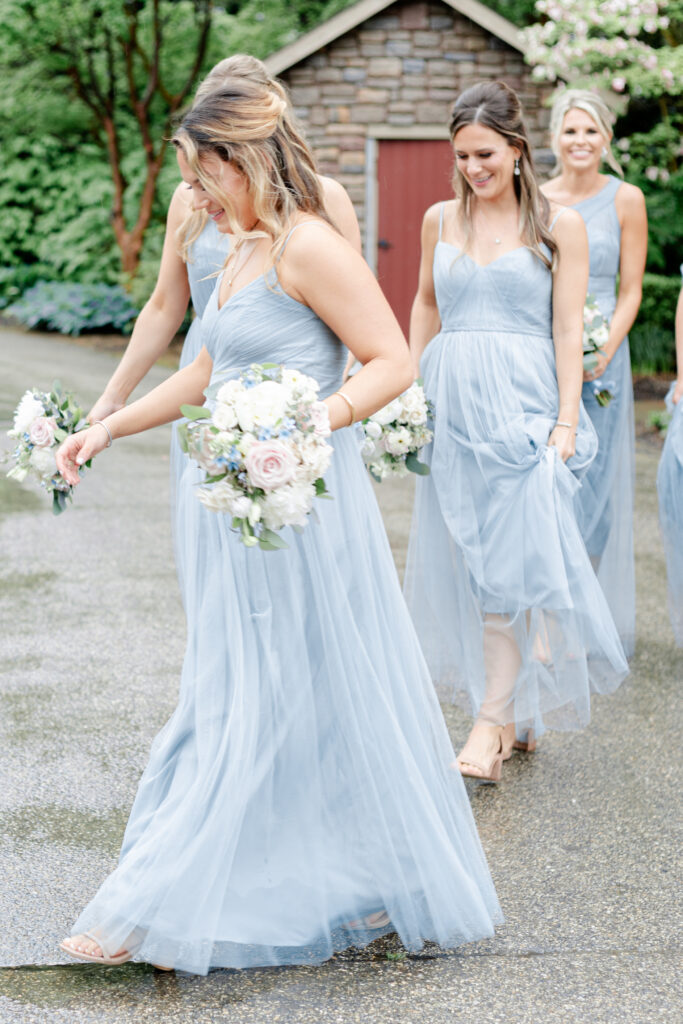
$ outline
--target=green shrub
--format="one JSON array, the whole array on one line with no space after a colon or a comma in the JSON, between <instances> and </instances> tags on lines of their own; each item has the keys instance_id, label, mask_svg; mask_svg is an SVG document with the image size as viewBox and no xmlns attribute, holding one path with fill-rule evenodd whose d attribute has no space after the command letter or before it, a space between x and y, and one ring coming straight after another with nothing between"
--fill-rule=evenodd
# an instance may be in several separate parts
<instances>
[{"instance_id":1,"label":"green shrub","mask_svg":"<svg viewBox=\"0 0 683 1024\"><path fill-rule=\"evenodd\" d=\"M31 329L37 327L77 336L84 331L103 330L125 331L138 312L123 287L98 284L75 284L41 281L25 292L19 300L8 307L6 313Z\"/></svg>"},{"instance_id":2,"label":"green shrub","mask_svg":"<svg viewBox=\"0 0 683 1024\"><path fill-rule=\"evenodd\" d=\"M632 366L636 373L662 373L675 372L675 352L674 325L676 305L681 286L681 278L646 273L643 282L643 296L638 316L629 336Z\"/></svg>"}]
</instances>

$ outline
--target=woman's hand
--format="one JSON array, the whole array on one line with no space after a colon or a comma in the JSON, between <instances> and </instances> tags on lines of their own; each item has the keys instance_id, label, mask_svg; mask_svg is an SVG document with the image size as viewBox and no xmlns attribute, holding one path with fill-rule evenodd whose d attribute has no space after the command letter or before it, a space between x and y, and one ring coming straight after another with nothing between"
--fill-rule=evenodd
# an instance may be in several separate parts
<instances>
[{"instance_id":1,"label":"woman's hand","mask_svg":"<svg viewBox=\"0 0 683 1024\"><path fill-rule=\"evenodd\" d=\"M565 462L575 454L576 428L556 425L551 433L548 441L548 445L556 448L563 462Z\"/></svg>"},{"instance_id":2,"label":"woman's hand","mask_svg":"<svg viewBox=\"0 0 683 1024\"><path fill-rule=\"evenodd\" d=\"M97 400L91 409L86 418L89 423L94 424L97 420L102 420L123 408L126 402L118 401L108 397L105 391Z\"/></svg>"},{"instance_id":3,"label":"woman's hand","mask_svg":"<svg viewBox=\"0 0 683 1024\"><path fill-rule=\"evenodd\" d=\"M582 378L587 382L598 379L604 374L610 361L609 357L602 351L594 353L598 362L592 371L585 371Z\"/></svg>"},{"instance_id":4,"label":"woman's hand","mask_svg":"<svg viewBox=\"0 0 683 1024\"><path fill-rule=\"evenodd\" d=\"M89 428L70 435L59 448L56 454L56 461L58 469L63 478L72 486L76 486L80 482L79 468L109 445L109 436L103 425L99 423Z\"/></svg>"},{"instance_id":5,"label":"woman's hand","mask_svg":"<svg viewBox=\"0 0 683 1024\"><path fill-rule=\"evenodd\" d=\"M675 406L678 402L683 398L683 378L679 378L676 383L676 386L673 395L673 402Z\"/></svg>"}]
</instances>

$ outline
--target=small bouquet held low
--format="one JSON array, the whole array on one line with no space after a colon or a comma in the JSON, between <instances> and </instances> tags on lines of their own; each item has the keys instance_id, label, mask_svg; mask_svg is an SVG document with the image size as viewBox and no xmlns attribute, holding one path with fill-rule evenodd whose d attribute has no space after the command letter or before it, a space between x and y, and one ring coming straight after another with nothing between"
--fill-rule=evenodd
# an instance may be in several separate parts
<instances>
[{"instance_id":1,"label":"small bouquet held low","mask_svg":"<svg viewBox=\"0 0 683 1024\"><path fill-rule=\"evenodd\" d=\"M307 524L316 497L328 497L324 477L334 450L325 440L331 433L327 408L318 398L318 383L311 377L277 364L254 364L237 378L213 385L205 392L213 407L182 406L181 411L188 421L179 427L181 444L189 456L197 461L207 475L197 493L199 499L209 510L231 515L233 527L247 547L258 546L265 551L289 547L277 532L287 525L299 530Z\"/></svg>"},{"instance_id":2,"label":"small bouquet held low","mask_svg":"<svg viewBox=\"0 0 683 1024\"><path fill-rule=\"evenodd\" d=\"M598 355L604 355L604 347L609 339L609 325L602 313L596 300L592 295L588 295L584 306L583 319L583 361L584 371L588 373L594 372L598 364ZM598 404L604 407L610 403L614 396L611 390L612 382L603 382L601 378L592 382L594 394Z\"/></svg>"},{"instance_id":3,"label":"small bouquet held low","mask_svg":"<svg viewBox=\"0 0 683 1024\"><path fill-rule=\"evenodd\" d=\"M63 391L60 382L55 382L50 393L34 388L25 393L15 411L12 428L6 433L17 443L11 453L14 464L6 476L21 483L27 478L36 480L40 486L53 496L53 513L58 514L66 509L67 500L72 498L73 487L67 483L58 471L55 458L55 450L66 438L86 425L85 414L71 393Z\"/></svg>"},{"instance_id":4,"label":"small bouquet held low","mask_svg":"<svg viewBox=\"0 0 683 1024\"><path fill-rule=\"evenodd\" d=\"M426 398L421 382L416 380L408 390L381 409L362 421L365 437L360 451L370 475L379 482L390 476L403 477L412 472L421 475L429 475L429 467L418 459L419 451L432 440L433 435L427 423L433 415L431 404Z\"/></svg>"}]
</instances>

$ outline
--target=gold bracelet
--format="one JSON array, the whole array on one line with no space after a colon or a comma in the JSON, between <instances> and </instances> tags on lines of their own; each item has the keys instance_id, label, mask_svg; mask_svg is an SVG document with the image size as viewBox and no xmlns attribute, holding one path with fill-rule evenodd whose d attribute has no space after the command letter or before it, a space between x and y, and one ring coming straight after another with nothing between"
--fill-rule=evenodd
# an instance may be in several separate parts
<instances>
[{"instance_id":1,"label":"gold bracelet","mask_svg":"<svg viewBox=\"0 0 683 1024\"><path fill-rule=\"evenodd\" d=\"M350 420L349 425L353 424L355 420L355 408L353 403L349 397L342 391L338 389L334 394L340 397L345 401L349 408L351 416Z\"/></svg>"}]
</instances>

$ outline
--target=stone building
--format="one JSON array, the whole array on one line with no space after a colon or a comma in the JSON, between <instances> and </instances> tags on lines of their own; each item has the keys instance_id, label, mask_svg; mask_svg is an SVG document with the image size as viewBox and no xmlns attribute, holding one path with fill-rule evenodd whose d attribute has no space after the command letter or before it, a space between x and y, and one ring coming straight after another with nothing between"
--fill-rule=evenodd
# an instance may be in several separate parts
<instances>
[{"instance_id":1,"label":"stone building","mask_svg":"<svg viewBox=\"0 0 683 1024\"><path fill-rule=\"evenodd\" d=\"M363 232L365 257L377 274L404 327L416 286L421 218L429 204L451 196L452 158L447 129L450 104L462 89L484 79L502 79L521 95L533 146L542 160L546 156L548 111L543 104L550 90L534 81L524 60L518 28L476 0L398 0L362 0L266 59L269 69L286 83L322 171L344 184L353 200Z\"/></svg>"}]
</instances>

